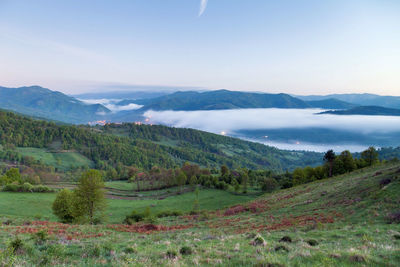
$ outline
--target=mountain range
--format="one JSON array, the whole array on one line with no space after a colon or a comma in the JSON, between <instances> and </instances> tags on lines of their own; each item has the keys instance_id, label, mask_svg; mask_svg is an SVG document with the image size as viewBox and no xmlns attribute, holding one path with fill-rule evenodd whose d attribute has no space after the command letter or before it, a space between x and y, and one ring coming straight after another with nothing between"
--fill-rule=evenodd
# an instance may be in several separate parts
<instances>
[{"instance_id":1,"label":"mountain range","mask_svg":"<svg viewBox=\"0 0 400 267\"><path fill-rule=\"evenodd\" d=\"M390 108L395 108L400 109L400 96L382 96L374 94L331 94L323 96L317 95L311 95L307 96L293 95L296 97L305 101L313 101L331 99L333 98L339 100L351 103L360 106L380 106Z\"/></svg>"},{"instance_id":2,"label":"mountain range","mask_svg":"<svg viewBox=\"0 0 400 267\"><path fill-rule=\"evenodd\" d=\"M38 86L15 88L0 87L0 108L14 111L27 115L76 124L84 124L95 121L104 120L119 122L143 120L142 114L149 110L161 111L165 110L184 111L265 108L300 109L317 108L334 110L326 113L349 115L353 114L370 115L395 115L399 112L392 108L400 107L400 97L392 96L381 96L369 94L339 94L323 96L299 96L295 97L288 94L275 94L244 92L224 90L197 92L199 91L180 91L168 94L157 91L153 92L112 92L84 94L77 96L82 99L99 99L104 98L113 99L115 106L127 107L131 104L141 105L141 109L129 110L123 108L112 111L102 104L89 104L77 98L70 96ZM373 103L374 108L369 104Z\"/></svg>"},{"instance_id":3,"label":"mountain range","mask_svg":"<svg viewBox=\"0 0 400 267\"><path fill-rule=\"evenodd\" d=\"M70 123L86 123L89 121L102 119L105 115L110 113L110 110L99 104L87 104L75 98L56 91L52 91L48 89L37 86L32 86L28 87L10 88L4 87L0 87L0 108L15 111L19 113L48 119Z\"/></svg>"}]
</instances>

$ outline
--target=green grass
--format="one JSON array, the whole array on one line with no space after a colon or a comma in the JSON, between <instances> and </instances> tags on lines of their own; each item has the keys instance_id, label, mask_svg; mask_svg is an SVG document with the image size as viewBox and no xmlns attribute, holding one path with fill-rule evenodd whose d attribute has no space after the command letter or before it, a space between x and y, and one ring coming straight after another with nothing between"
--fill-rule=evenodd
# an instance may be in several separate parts
<instances>
[{"instance_id":1,"label":"green grass","mask_svg":"<svg viewBox=\"0 0 400 267\"><path fill-rule=\"evenodd\" d=\"M169 197L163 200L153 199L134 200L116 199L108 199L108 208L106 212L106 220L111 223L121 223L127 214L131 213L132 210L143 211L148 207L151 207L151 212L156 213L168 210L177 210L185 212L191 211L195 197L193 192L183 194ZM40 214L43 218L47 218L52 221L56 221L56 217L52 213L51 206L56 194L52 193L16 193L0 192L0 216L7 217L7 216L25 219L31 219ZM206 189L199 192L199 201L201 209L212 210L220 209L232 205L254 199L254 196L236 195L220 190Z\"/></svg>"},{"instance_id":2,"label":"green grass","mask_svg":"<svg viewBox=\"0 0 400 267\"><path fill-rule=\"evenodd\" d=\"M208 217L168 217L159 220L157 224L167 226L188 226L185 230L153 232L149 235L132 232L122 232L120 228L114 229L107 225L89 226L69 226L68 233L77 237L72 241L53 234L43 243L36 244L31 234L19 234L24 244L24 250L15 257L14 265L43 265L43 259L47 259L47 265L104 266L280 266L400 266L400 224L388 224L385 217L391 212L400 211L400 164L387 164L357 171L353 173L327 179L264 195L251 201L251 197L237 196L221 191L203 189L200 193L200 208L211 210L248 201L241 204L242 208L255 206L256 210L244 209L229 216L224 208L218 212L209 212ZM151 204L153 212L169 209L190 210L194 199L193 192L161 200L148 199L136 201L118 200L109 200L109 208L107 212L117 221L133 209L141 210ZM28 218L51 203L54 194L20 194L0 193L0 215L4 218L24 215ZM3 250L9 242L15 238L16 230L30 227L34 229L48 229L37 226L21 226L22 221L16 219L14 225L0 227L0 239L4 242L0 246L0 262L8 259ZM254 234L259 234L265 241L265 246L253 246ZM194 254L184 255L178 252L185 246L192 248ZM384 178L391 178L391 183L382 187L379 182ZM293 240L289 243L279 242L283 236L288 236ZM176 252L177 258L168 258L168 253ZM318 244L311 246L308 240L315 240ZM85 238L81 234L98 236ZM283 245L285 249L275 250ZM51 230L59 226L49 226Z\"/></svg>"},{"instance_id":3,"label":"green grass","mask_svg":"<svg viewBox=\"0 0 400 267\"><path fill-rule=\"evenodd\" d=\"M16 150L24 156L29 156L35 159L43 162L44 164L56 167L60 170L67 170L71 168L82 167L93 167L93 162L84 156L78 153L74 152L50 152L45 149L26 147L22 148L21 147Z\"/></svg>"}]
</instances>

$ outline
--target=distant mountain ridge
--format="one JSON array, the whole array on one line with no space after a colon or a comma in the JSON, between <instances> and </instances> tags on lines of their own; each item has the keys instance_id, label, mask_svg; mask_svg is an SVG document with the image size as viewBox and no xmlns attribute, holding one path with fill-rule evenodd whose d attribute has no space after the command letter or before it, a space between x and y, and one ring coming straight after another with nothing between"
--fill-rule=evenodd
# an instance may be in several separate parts
<instances>
[{"instance_id":1,"label":"distant mountain ridge","mask_svg":"<svg viewBox=\"0 0 400 267\"><path fill-rule=\"evenodd\" d=\"M10 88L4 87L0 87L0 108L14 111L23 114L71 123L86 123L91 120L104 118L102 117L110 112L110 110L99 104L86 104L70 96L68 96L60 92L54 91L38 86L30 86L28 87Z\"/></svg>"},{"instance_id":2,"label":"distant mountain ridge","mask_svg":"<svg viewBox=\"0 0 400 267\"><path fill-rule=\"evenodd\" d=\"M400 109L396 109L388 108L377 106L358 106L360 107L356 107L346 110L332 110L319 113L320 114L325 114L346 115L372 115L379 116L377 115L388 116L400 116Z\"/></svg>"},{"instance_id":3,"label":"distant mountain ridge","mask_svg":"<svg viewBox=\"0 0 400 267\"><path fill-rule=\"evenodd\" d=\"M217 90L215 91L199 92L193 91L177 92L172 94L151 99L143 99L135 101L136 104L144 105L143 110L185 110L189 111L194 110L212 110L229 109L252 108L310 108L310 105L303 101L286 94L276 94L254 93L243 92L224 90Z\"/></svg>"},{"instance_id":4,"label":"distant mountain ridge","mask_svg":"<svg viewBox=\"0 0 400 267\"><path fill-rule=\"evenodd\" d=\"M334 98L327 98L329 99L316 100L310 101L306 101L309 105L316 108L331 109L347 109L352 108L357 106L356 104L350 103Z\"/></svg>"},{"instance_id":5,"label":"distant mountain ridge","mask_svg":"<svg viewBox=\"0 0 400 267\"><path fill-rule=\"evenodd\" d=\"M327 99L333 98L350 103L361 106L380 106L390 108L395 108L400 109L400 96L383 96L374 94L370 94L364 93L366 94L342 94L318 95L310 95L306 96L298 95L293 95L293 96L306 101L326 100Z\"/></svg>"}]
</instances>

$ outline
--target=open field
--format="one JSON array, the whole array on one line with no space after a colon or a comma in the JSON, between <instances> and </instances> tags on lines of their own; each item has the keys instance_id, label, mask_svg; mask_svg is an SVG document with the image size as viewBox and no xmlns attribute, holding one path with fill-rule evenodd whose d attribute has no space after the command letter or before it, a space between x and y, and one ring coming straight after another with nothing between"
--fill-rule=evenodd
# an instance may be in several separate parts
<instances>
[{"instance_id":1,"label":"open field","mask_svg":"<svg viewBox=\"0 0 400 267\"><path fill-rule=\"evenodd\" d=\"M37 160L41 161L45 164L50 166L54 166L56 168L60 170L67 170L71 168L82 167L93 167L93 162L84 156L76 152L50 152L45 149L28 147L20 147L16 149L21 155L25 156L29 156Z\"/></svg>"},{"instance_id":2,"label":"open field","mask_svg":"<svg viewBox=\"0 0 400 267\"><path fill-rule=\"evenodd\" d=\"M52 193L16 193L0 192L0 217L7 217L18 218L22 220L32 220L36 217L52 221L56 221L56 217L52 213L51 206L56 194ZM152 198L135 200L115 199L108 199L107 221L111 223L121 223L127 214L133 210L142 211L149 206L154 214L168 210L178 210L184 212L188 212L192 210L195 197L194 192L190 192L180 195L175 195L161 200ZM199 198L200 208L206 210L215 210L224 208L233 205L251 200L256 196L234 195L225 191L210 189L205 189L199 191Z\"/></svg>"},{"instance_id":3,"label":"open field","mask_svg":"<svg viewBox=\"0 0 400 267\"><path fill-rule=\"evenodd\" d=\"M200 194L200 207L210 211L199 215L160 218L155 225L141 223L129 226L118 224L124 216L133 209L141 209L149 205L156 205L151 209L155 212L176 207L186 211L190 211L193 201L193 192L168 198L164 200L109 200L108 214L110 218L108 224L93 226L60 224L55 222L49 208L54 194L18 194L0 193L1 216L3 221L11 217L14 221L9 225L2 225L0 229L0 238L4 240L2 248L18 236L22 239L23 248L13 261L18 265L35 264L93 266L111 265L116 266L147 266L151 265L184 266L202 265L207 266L225 265L238 266L400 266L400 225L396 223L388 224L387 215L399 211L400 197L400 164L388 164L357 171L353 173L311 183L265 195L253 200L239 196L233 196L226 192L213 190L202 190ZM45 241L37 242L34 233L41 230L48 232ZM34 215L39 212L50 218L50 222L35 221ZM390 179L390 184L380 185L381 179ZM3 250L3 262L10 259ZM286 242L280 241L283 236L288 236ZM31 225L23 224L27 220L32 220ZM232 205L229 209L221 207ZM17 214L25 214L19 218Z\"/></svg>"}]
</instances>

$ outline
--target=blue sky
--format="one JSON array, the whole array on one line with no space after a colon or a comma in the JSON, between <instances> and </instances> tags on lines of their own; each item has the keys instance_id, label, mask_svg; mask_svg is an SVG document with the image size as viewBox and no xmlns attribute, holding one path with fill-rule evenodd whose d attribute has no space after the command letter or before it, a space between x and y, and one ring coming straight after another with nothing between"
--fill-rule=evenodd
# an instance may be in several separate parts
<instances>
[{"instance_id":1,"label":"blue sky","mask_svg":"<svg viewBox=\"0 0 400 267\"><path fill-rule=\"evenodd\" d=\"M69 93L99 90L106 85L157 85L200 88L274 92L284 92L296 94L319 94L357 92L400 95L400 1L395 0L209 0L200 16L201 0L89 0L85 1L69 0L0 0L0 86L16 86L36 84Z\"/></svg>"}]
</instances>

